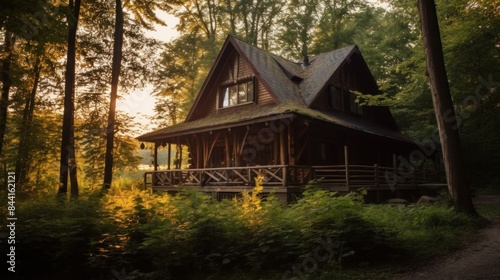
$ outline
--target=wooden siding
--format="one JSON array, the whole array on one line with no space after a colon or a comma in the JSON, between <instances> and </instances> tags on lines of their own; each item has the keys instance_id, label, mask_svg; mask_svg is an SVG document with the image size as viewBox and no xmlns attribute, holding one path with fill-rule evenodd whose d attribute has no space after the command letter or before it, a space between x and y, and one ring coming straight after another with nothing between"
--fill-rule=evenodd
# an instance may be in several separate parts
<instances>
[{"instance_id":1,"label":"wooden siding","mask_svg":"<svg viewBox=\"0 0 500 280\"><path fill-rule=\"evenodd\" d=\"M193 120L203 118L210 114L219 110L221 100L220 91L222 86L229 85L244 81L250 79L255 79L255 88L256 90L254 98L254 103L260 105L274 104L275 102L271 95L262 82L255 78L255 76L249 63L247 63L243 57L232 51L231 54L222 62L222 71L219 71L218 75L214 75L216 81L210 84L214 85L206 88L207 92L199 94L205 95L203 102L200 102L195 110L194 118L190 119ZM238 56L237 67L234 66L235 56ZM232 74L236 70L237 74L236 81L233 77ZM235 110L241 110L241 106L234 106ZM225 108L222 110L234 110L230 106L229 108ZM242 105L245 106L252 106L252 104Z\"/></svg>"}]
</instances>

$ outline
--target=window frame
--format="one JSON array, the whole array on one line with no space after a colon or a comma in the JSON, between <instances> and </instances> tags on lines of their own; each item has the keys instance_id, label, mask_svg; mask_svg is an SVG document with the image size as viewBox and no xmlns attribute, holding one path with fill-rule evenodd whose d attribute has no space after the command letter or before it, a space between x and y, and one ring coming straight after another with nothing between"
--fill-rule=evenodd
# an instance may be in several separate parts
<instances>
[{"instance_id":1,"label":"window frame","mask_svg":"<svg viewBox=\"0 0 500 280\"><path fill-rule=\"evenodd\" d=\"M219 90L220 101L218 105L219 109L223 109L246 105L255 103L256 88L255 83L255 79L251 78L238 81L234 83L226 84L220 87ZM240 88L243 87L246 92L245 99L240 94Z\"/></svg>"}]
</instances>

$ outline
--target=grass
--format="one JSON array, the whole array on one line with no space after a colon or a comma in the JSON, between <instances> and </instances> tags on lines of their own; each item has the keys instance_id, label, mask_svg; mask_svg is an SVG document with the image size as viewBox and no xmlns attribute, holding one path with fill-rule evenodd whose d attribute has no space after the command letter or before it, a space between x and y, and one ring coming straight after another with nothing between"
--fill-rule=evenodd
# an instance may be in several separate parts
<instances>
[{"instance_id":1,"label":"grass","mask_svg":"<svg viewBox=\"0 0 500 280\"><path fill-rule=\"evenodd\" d=\"M496 203L492 204L485 204L477 205L476 208L477 212L483 217L490 221L495 222L500 222L500 203Z\"/></svg>"},{"instance_id":2,"label":"grass","mask_svg":"<svg viewBox=\"0 0 500 280\"><path fill-rule=\"evenodd\" d=\"M389 234L388 239L404 250L412 253L405 256L403 263L398 257L385 262L373 265L369 263L360 263L353 266L345 267L334 265L324 267L304 276L298 279L337 279L341 280L370 279L380 280L389 279L396 273L403 271L408 265L412 265L416 262L422 262L443 253L460 248L464 240L479 228L481 222L465 215L456 213L451 207L439 205L412 205L405 207L395 207L388 205L364 205L360 215L366 220L381 228L385 234ZM276 272L265 275L246 273L228 276L219 275L220 279L234 280L239 279L282 279L283 272ZM500 205L482 205L477 208L480 214L489 219L500 219Z\"/></svg>"}]
</instances>

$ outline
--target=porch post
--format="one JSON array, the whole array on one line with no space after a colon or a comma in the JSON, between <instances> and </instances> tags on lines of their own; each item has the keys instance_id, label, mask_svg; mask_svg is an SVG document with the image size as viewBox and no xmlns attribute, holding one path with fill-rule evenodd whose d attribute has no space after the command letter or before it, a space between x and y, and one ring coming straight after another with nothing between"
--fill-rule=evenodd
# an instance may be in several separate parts
<instances>
[{"instance_id":1,"label":"porch post","mask_svg":"<svg viewBox=\"0 0 500 280\"><path fill-rule=\"evenodd\" d=\"M274 156L274 164L278 164L280 160L280 139L279 134L277 131L274 136L274 150L273 148Z\"/></svg>"},{"instance_id":2,"label":"porch post","mask_svg":"<svg viewBox=\"0 0 500 280\"><path fill-rule=\"evenodd\" d=\"M197 163L196 168L201 169L199 168L203 168L203 164L201 160L201 145L200 141L201 139L202 138L198 137L196 139L196 161Z\"/></svg>"},{"instance_id":3,"label":"porch post","mask_svg":"<svg viewBox=\"0 0 500 280\"><path fill-rule=\"evenodd\" d=\"M345 171L346 187L348 191L349 189L349 160L348 151L348 147L346 144L344 147L344 153L345 167Z\"/></svg>"},{"instance_id":4,"label":"porch post","mask_svg":"<svg viewBox=\"0 0 500 280\"><path fill-rule=\"evenodd\" d=\"M168 170L172 169L171 168L171 144L169 141L168 146Z\"/></svg>"},{"instance_id":5,"label":"porch post","mask_svg":"<svg viewBox=\"0 0 500 280\"><path fill-rule=\"evenodd\" d=\"M284 165L282 172L282 176L283 180L282 186L285 187L287 186L287 176L288 178L287 170L287 166L288 164L287 159L287 155L286 155L288 148L287 150L285 130L282 130L280 133L280 155L281 165Z\"/></svg>"},{"instance_id":6,"label":"porch post","mask_svg":"<svg viewBox=\"0 0 500 280\"><path fill-rule=\"evenodd\" d=\"M225 165L226 167L230 167L231 165L230 145L229 144L228 133L224 133L224 137L225 151ZM236 158L236 155L235 156Z\"/></svg>"},{"instance_id":7,"label":"porch post","mask_svg":"<svg viewBox=\"0 0 500 280\"><path fill-rule=\"evenodd\" d=\"M154 144L154 171L157 171L158 169L158 150L159 144L160 143L156 142Z\"/></svg>"},{"instance_id":8,"label":"porch post","mask_svg":"<svg viewBox=\"0 0 500 280\"><path fill-rule=\"evenodd\" d=\"M287 153L288 149L287 148L285 130L284 130L280 132L280 164L282 165L286 165L288 164L287 159Z\"/></svg>"},{"instance_id":9,"label":"porch post","mask_svg":"<svg viewBox=\"0 0 500 280\"><path fill-rule=\"evenodd\" d=\"M181 169L182 161L182 145L180 144L180 140L178 137L177 144L177 149L179 152L178 166L175 168L180 169Z\"/></svg>"}]
</instances>

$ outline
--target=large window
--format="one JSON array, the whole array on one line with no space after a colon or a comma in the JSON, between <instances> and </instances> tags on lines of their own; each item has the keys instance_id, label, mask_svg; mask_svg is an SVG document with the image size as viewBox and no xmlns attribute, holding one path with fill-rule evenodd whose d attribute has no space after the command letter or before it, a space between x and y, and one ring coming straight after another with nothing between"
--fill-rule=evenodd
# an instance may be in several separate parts
<instances>
[{"instance_id":1,"label":"large window","mask_svg":"<svg viewBox=\"0 0 500 280\"><path fill-rule=\"evenodd\" d=\"M222 87L221 90L222 102L221 107L224 108L247 103L252 103L254 100L254 84L253 80L248 81L228 86Z\"/></svg>"}]
</instances>

